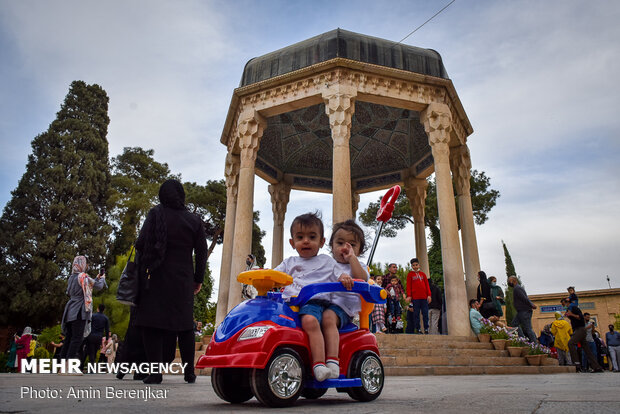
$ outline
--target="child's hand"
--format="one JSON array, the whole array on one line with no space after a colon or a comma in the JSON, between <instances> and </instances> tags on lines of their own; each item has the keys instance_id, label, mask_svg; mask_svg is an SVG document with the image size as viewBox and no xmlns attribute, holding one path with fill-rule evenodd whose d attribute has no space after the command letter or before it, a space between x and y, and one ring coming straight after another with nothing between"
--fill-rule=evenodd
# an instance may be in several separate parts
<instances>
[{"instance_id":1,"label":"child's hand","mask_svg":"<svg viewBox=\"0 0 620 414\"><path fill-rule=\"evenodd\" d=\"M343 273L338 279L347 290L351 290L354 282L350 275Z\"/></svg>"},{"instance_id":2,"label":"child's hand","mask_svg":"<svg viewBox=\"0 0 620 414\"><path fill-rule=\"evenodd\" d=\"M351 258L356 257L353 249L350 243L346 242L343 247L342 250L342 254L344 259L348 262L349 262Z\"/></svg>"}]
</instances>

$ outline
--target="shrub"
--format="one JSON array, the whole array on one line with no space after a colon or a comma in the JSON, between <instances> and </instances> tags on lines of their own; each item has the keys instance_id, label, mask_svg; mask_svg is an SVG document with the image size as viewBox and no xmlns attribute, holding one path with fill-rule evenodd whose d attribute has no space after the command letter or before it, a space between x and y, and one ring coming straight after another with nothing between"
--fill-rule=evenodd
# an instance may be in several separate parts
<instances>
[{"instance_id":1,"label":"shrub","mask_svg":"<svg viewBox=\"0 0 620 414\"><path fill-rule=\"evenodd\" d=\"M8 353L6 353L0 352L0 372L3 373L9 372L9 370L7 366L6 367L8 360Z\"/></svg>"},{"instance_id":2,"label":"shrub","mask_svg":"<svg viewBox=\"0 0 620 414\"><path fill-rule=\"evenodd\" d=\"M34 358L37 359L46 359L50 358L50 353L45 348L41 347L37 347L34 352Z\"/></svg>"}]
</instances>

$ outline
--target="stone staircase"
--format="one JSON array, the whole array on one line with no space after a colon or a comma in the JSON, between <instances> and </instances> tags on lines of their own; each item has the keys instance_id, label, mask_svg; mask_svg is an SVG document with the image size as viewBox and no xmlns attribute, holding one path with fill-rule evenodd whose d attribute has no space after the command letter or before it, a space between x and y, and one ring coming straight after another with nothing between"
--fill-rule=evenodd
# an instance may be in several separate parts
<instances>
[{"instance_id":1,"label":"stone staircase","mask_svg":"<svg viewBox=\"0 0 620 414\"><path fill-rule=\"evenodd\" d=\"M574 367L559 366L557 360L550 358L545 359L544 365L538 366L529 366L524 357L510 357L508 351L494 350L492 343L480 343L476 337L434 335L378 334L377 339L386 375L391 376L450 375L509 374L546 374L575 372Z\"/></svg>"},{"instance_id":2,"label":"stone staircase","mask_svg":"<svg viewBox=\"0 0 620 414\"><path fill-rule=\"evenodd\" d=\"M550 358L545 359L544 365L538 366L529 366L524 357L510 357L507 350L499 351L494 349L492 343L480 343L476 337L463 336L388 334L377 334L377 339L386 376L459 375L502 374L541 374L574 373L576 368L569 366L559 366L557 360ZM205 337L202 341L196 343L195 363L204 352L211 337ZM210 375L212 369L208 368L203 370L196 370L196 375ZM178 349L174 362L181 362L180 355Z\"/></svg>"}]
</instances>

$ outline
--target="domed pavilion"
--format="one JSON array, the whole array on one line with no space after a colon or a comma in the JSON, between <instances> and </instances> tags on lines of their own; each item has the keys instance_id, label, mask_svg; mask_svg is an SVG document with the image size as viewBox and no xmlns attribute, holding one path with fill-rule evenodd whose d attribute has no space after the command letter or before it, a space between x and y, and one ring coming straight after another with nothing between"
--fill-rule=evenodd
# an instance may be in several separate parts
<instances>
[{"instance_id":1,"label":"domed pavilion","mask_svg":"<svg viewBox=\"0 0 620 414\"><path fill-rule=\"evenodd\" d=\"M273 242L271 266L275 267L283 260L284 220L291 189L333 193L333 222L354 218L360 193L385 189L399 183L404 189L413 210L416 254L421 261L422 268L428 275L428 263L424 221L426 178L434 172L436 181L446 295L448 328L451 335L470 335L467 298L475 297L477 273L480 269L469 185L471 163L466 140L473 130L438 52L337 29L250 60L245 66L239 87L234 90L221 138L228 151L226 162L227 207L216 322L220 323L226 313L241 301L241 287L234 276L245 269L245 256L251 251L254 185L255 174L268 181L273 207ZM461 230L460 239L454 200L453 179L459 206Z\"/></svg>"}]
</instances>

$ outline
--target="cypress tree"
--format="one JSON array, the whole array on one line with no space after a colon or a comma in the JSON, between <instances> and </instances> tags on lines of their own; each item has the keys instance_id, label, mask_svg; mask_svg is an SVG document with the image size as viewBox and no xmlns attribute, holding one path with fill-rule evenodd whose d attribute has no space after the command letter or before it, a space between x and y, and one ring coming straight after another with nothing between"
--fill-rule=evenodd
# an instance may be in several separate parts
<instances>
[{"instance_id":1,"label":"cypress tree","mask_svg":"<svg viewBox=\"0 0 620 414\"><path fill-rule=\"evenodd\" d=\"M103 261L110 228L106 224L109 177L107 130L109 122L108 113L108 95L99 85L88 85L82 81L74 81L55 119L46 131L34 138L25 171L4 210L0 222L0 252L3 258L0 268L0 324L22 327L28 325L37 328L57 323L61 318L66 296L66 278L70 270L73 257L79 254L87 257L94 275Z\"/></svg>"},{"instance_id":2,"label":"cypress tree","mask_svg":"<svg viewBox=\"0 0 620 414\"><path fill-rule=\"evenodd\" d=\"M506 308L506 320L509 325L516 314L516 310L513 303L513 288L508 285L506 292L505 298ZM516 273L514 265L509 252L506 245L502 239L502 245L504 250L506 271L507 278L511 276L517 276L520 285L522 283Z\"/></svg>"}]
</instances>

